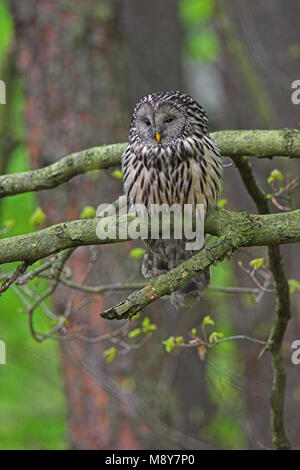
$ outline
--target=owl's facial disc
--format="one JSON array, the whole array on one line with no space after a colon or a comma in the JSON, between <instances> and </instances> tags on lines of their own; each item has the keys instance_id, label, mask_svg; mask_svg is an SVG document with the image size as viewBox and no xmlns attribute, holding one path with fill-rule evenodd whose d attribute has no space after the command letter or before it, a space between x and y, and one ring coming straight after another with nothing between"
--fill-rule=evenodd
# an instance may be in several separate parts
<instances>
[{"instance_id":1,"label":"owl's facial disc","mask_svg":"<svg viewBox=\"0 0 300 470\"><path fill-rule=\"evenodd\" d=\"M185 125L186 118L182 112L172 105L167 103L163 103L154 107L147 103L144 103L137 112L136 121L136 125L141 141L142 142L149 145L169 144L174 138L179 137Z\"/></svg>"}]
</instances>

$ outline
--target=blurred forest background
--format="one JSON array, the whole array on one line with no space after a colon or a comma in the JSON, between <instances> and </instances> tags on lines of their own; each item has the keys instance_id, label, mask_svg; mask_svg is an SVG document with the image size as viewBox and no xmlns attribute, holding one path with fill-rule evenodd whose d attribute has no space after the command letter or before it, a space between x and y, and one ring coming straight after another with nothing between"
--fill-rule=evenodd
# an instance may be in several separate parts
<instances>
[{"instance_id":1,"label":"blurred forest background","mask_svg":"<svg viewBox=\"0 0 300 470\"><path fill-rule=\"evenodd\" d=\"M148 92L175 89L190 93L206 108L211 130L299 127L299 107L291 103L291 83L299 78L300 48L299 24L300 5L297 0L218 1L214 0L72 0L0 0L0 77L7 85L6 105L0 105L0 174L44 166L71 152L101 144L126 141L130 117L135 102ZM0 449L99 449L258 448L271 447L269 398L272 380L270 358L268 354L257 360L261 347L252 343L228 342L209 351L205 360L200 360L197 350L189 348L167 354L161 342L170 336L187 335L192 328L199 328L205 315L209 315L223 334L244 334L263 339L267 338L274 314L274 295L266 293L258 303L252 296L210 291L193 310L177 311L163 300L154 304L142 315L157 325L157 329L142 347L118 351L115 359L109 363L102 354L111 345L104 342L56 341L35 342L30 335L27 315L23 313L22 292L16 287L3 294L0 303L0 338L7 344L7 365L0 366ZM61 187L39 193L22 194L2 200L0 207L1 234L13 235L34 230L39 225L78 218L85 207L115 200L123 188L118 172L104 170L77 177ZM69 263L76 281L81 282L92 262L93 270L89 274L89 284L113 283L138 279L141 260L135 258L131 248L139 245L133 242L102 248L78 248ZM300 394L299 369L290 362L291 342L300 338L299 292L292 295L292 319L284 342L287 373L286 426L293 448L300 448ZM98 312L122 299L125 294L115 292L104 296L93 296L88 302L81 298L69 321L69 328L91 339L110 332L121 325L99 319ZM237 264L241 260L246 267L251 259L265 256L265 248L243 251L212 269L212 285L255 287L252 280ZM256 210L242 185L235 165L226 165L222 202L231 210ZM259 181L268 193L267 179L272 169L277 168L286 176L300 174L299 160L275 159L252 162ZM299 280L299 245L282 247L289 278ZM72 292L61 286L45 307L61 314ZM41 308L37 320L40 330L47 327ZM46 221L38 219L36 211L41 206L46 216ZM41 293L48 284L46 280L34 288ZM294 194L293 204L299 208L299 194Z\"/></svg>"}]
</instances>

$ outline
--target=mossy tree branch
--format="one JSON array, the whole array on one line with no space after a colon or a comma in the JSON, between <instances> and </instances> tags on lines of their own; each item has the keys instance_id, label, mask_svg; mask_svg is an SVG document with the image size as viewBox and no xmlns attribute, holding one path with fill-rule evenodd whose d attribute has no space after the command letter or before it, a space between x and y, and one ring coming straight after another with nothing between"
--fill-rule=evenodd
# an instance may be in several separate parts
<instances>
[{"instance_id":1,"label":"mossy tree branch","mask_svg":"<svg viewBox=\"0 0 300 470\"><path fill-rule=\"evenodd\" d=\"M29 265L38 260L66 249L86 245L92 245L118 243L131 239L128 233L123 239L108 234L106 239L99 239L96 232L98 224L104 229L115 224L118 230L125 232L124 228L137 218L132 215L124 215L119 217L98 218L77 220L57 224L35 232L6 238L0 240L0 264L18 261L26 261ZM250 214L246 212L234 212L223 209L217 209L207 217L205 225L206 232L219 237L228 235L234 240L234 244L239 247L273 245L289 243L295 243L300 241L300 210L284 213L264 215ZM248 238L243 237L244 226L248 231Z\"/></svg>"},{"instance_id":2,"label":"mossy tree branch","mask_svg":"<svg viewBox=\"0 0 300 470\"><path fill-rule=\"evenodd\" d=\"M0 176L0 198L11 195L40 190L53 188L68 181L77 175L96 169L105 169L119 165L121 156L127 144L123 143L120 144L106 145L85 150L68 155L60 159L56 162L41 169L5 175ZM300 131L295 129L282 129L280 130L229 130L214 132L211 135L220 148L222 155L233 157L248 155L258 158L280 156L300 158Z\"/></svg>"}]
</instances>

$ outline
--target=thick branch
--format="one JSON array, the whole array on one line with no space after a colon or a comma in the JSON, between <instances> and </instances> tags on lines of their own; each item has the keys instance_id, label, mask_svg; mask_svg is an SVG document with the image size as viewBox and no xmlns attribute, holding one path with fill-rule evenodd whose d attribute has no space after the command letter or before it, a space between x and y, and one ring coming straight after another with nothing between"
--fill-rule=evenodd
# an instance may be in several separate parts
<instances>
[{"instance_id":1,"label":"thick branch","mask_svg":"<svg viewBox=\"0 0 300 470\"><path fill-rule=\"evenodd\" d=\"M96 147L81 151L65 156L49 166L35 170L11 174L0 176L0 197L3 197L27 192L53 188L63 183L68 181L75 176L96 169L105 169L120 165L120 158L127 145L121 143Z\"/></svg>"},{"instance_id":2,"label":"thick branch","mask_svg":"<svg viewBox=\"0 0 300 470\"><path fill-rule=\"evenodd\" d=\"M86 245L109 244L130 240L128 232L125 238L114 238L113 231L107 233L108 237L104 239L99 239L96 233L97 224L104 228L116 224L117 230L122 230L134 220L135 216L125 215L117 218L113 217L77 220L58 224L35 232L11 237L0 240L0 264L18 261L24 261L31 263L68 248ZM289 243L295 243L300 241L300 210L284 213L265 215L256 215L245 212L237 213L222 209L217 209L206 219L205 228L206 232L219 237L225 235L232 237L237 247L275 245ZM248 237L242 236L246 227Z\"/></svg>"},{"instance_id":3,"label":"thick branch","mask_svg":"<svg viewBox=\"0 0 300 470\"><path fill-rule=\"evenodd\" d=\"M0 176L0 197L45 189L53 188L63 183L68 181L75 176L91 170L100 169L104 169L116 166L120 164L121 155L127 145L127 143L116 144L96 147L71 154L62 158L53 164L40 169L24 172ZM215 132L211 134L213 138L219 146L223 156L237 157L247 155L259 158L267 157L280 156L295 157L300 158L300 131L293 129L283 129L279 130L231 130Z\"/></svg>"}]
</instances>

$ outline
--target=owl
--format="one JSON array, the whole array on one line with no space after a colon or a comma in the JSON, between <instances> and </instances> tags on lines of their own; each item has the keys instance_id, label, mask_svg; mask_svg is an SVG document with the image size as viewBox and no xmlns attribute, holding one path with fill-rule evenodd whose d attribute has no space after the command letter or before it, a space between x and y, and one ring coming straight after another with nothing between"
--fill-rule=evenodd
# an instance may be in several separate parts
<instances>
[{"instance_id":1,"label":"owl","mask_svg":"<svg viewBox=\"0 0 300 470\"><path fill-rule=\"evenodd\" d=\"M197 204L202 204L206 217L209 210L215 207L222 179L222 170L221 157L218 149L208 133L208 123L205 111L191 96L177 91L168 91L149 94L140 100L134 110L130 127L128 145L122 156L122 164L124 191L127 196L129 205L143 204L150 212L152 204L179 204L182 208L188 203L194 212ZM145 239L146 249L141 270L145 277L154 277L177 266L193 255L196 251L186 250L186 239L179 240L174 238L168 240L158 239ZM193 305L205 291L210 279L209 268L194 277L183 290L172 292L171 301L176 307Z\"/></svg>"}]
</instances>

